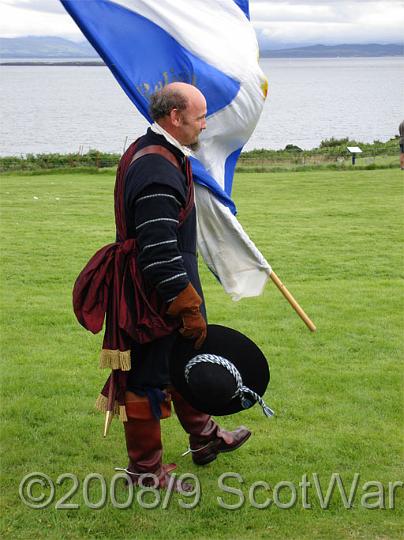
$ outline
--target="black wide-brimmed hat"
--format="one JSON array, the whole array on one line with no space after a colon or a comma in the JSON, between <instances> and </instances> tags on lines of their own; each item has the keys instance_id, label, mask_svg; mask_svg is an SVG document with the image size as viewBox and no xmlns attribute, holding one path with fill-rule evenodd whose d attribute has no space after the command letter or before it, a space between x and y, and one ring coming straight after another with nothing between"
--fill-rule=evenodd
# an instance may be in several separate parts
<instances>
[{"instance_id":1,"label":"black wide-brimmed hat","mask_svg":"<svg viewBox=\"0 0 404 540\"><path fill-rule=\"evenodd\" d=\"M254 342L243 334L233 329L219 325L208 325L207 336L200 350L194 350L194 341L179 336L175 343L170 360L170 376L173 385L184 398L196 409L215 416L229 415L251 407L258 401L267 416L273 416L273 412L265 403L262 398L268 385L270 378L269 366L263 353Z\"/></svg>"}]
</instances>

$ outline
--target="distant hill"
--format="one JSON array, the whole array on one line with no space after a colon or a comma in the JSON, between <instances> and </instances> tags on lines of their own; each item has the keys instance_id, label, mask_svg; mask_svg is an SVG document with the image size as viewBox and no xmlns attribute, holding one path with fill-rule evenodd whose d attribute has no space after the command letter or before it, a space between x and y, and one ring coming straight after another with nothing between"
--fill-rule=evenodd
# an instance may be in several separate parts
<instances>
[{"instance_id":1,"label":"distant hill","mask_svg":"<svg viewBox=\"0 0 404 540\"><path fill-rule=\"evenodd\" d=\"M88 41L74 42L63 38L55 37L47 37L27 36L29 37L11 38L0 38L0 59L15 58L99 58L97 53Z\"/></svg>"},{"instance_id":2,"label":"distant hill","mask_svg":"<svg viewBox=\"0 0 404 540\"><path fill-rule=\"evenodd\" d=\"M13 58L18 59L43 58L73 58L77 59L84 58L100 58L88 41L74 42L63 38L42 36L29 36L16 38L0 38L0 60ZM397 44L343 44L330 46L322 45L314 45L302 47L294 47L281 49L275 48L261 51L261 57L282 58L295 58L312 57L316 58L341 57L404 56L404 46Z\"/></svg>"},{"instance_id":3,"label":"distant hill","mask_svg":"<svg viewBox=\"0 0 404 540\"><path fill-rule=\"evenodd\" d=\"M394 44L342 44L329 46L323 45L316 45L303 47L299 47L277 50L267 50L261 51L260 56L274 58L305 58L309 57L316 58L345 57L371 57L394 56L404 56L404 45Z\"/></svg>"}]
</instances>

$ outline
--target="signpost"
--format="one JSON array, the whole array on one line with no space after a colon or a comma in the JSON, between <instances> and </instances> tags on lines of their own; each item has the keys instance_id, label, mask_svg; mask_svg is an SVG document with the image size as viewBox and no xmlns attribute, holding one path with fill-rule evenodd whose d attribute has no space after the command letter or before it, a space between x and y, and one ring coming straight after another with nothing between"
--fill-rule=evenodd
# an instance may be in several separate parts
<instances>
[{"instance_id":1,"label":"signpost","mask_svg":"<svg viewBox=\"0 0 404 540\"><path fill-rule=\"evenodd\" d=\"M352 155L352 165L355 165L356 158L356 154L358 153L362 153L362 150L357 146L353 147L347 147L347 149Z\"/></svg>"}]
</instances>

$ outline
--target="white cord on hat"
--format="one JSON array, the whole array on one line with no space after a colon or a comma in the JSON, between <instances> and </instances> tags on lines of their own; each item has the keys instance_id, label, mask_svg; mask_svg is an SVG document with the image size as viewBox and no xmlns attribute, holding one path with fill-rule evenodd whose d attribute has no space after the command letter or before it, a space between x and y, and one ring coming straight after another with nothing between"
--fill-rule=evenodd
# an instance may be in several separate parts
<instances>
[{"instance_id":1,"label":"white cord on hat","mask_svg":"<svg viewBox=\"0 0 404 540\"><path fill-rule=\"evenodd\" d=\"M264 414L268 417L274 416L274 411L269 407L265 403L261 396L252 390L245 386L243 384L242 378L240 373L234 365L233 363L220 356L206 353L198 355L193 358L186 364L185 371L185 378L188 384L189 382L189 374L191 369L196 365L202 363L210 363L220 365L228 370L236 380L237 388L231 399L232 399L238 396L240 397L243 408L248 408L252 406L251 401L245 397L246 393L251 395L255 401L259 403L263 410Z\"/></svg>"}]
</instances>

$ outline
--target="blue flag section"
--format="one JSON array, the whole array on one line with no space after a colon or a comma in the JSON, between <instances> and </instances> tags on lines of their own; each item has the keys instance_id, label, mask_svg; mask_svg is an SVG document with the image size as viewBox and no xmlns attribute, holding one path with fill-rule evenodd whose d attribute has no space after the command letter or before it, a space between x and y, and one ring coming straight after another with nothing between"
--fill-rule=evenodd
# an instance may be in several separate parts
<instances>
[{"instance_id":1,"label":"blue flag section","mask_svg":"<svg viewBox=\"0 0 404 540\"><path fill-rule=\"evenodd\" d=\"M153 22L133 11L107 0L97 0L75 1L63 0L63 4L76 21L93 46L104 60L129 97L144 116L151 122L148 113L148 100L151 93L171 82L181 81L198 86L206 98L208 106L208 116L229 105L239 91L239 82L233 79L188 51L170 34Z\"/></svg>"},{"instance_id":2,"label":"blue flag section","mask_svg":"<svg viewBox=\"0 0 404 540\"><path fill-rule=\"evenodd\" d=\"M249 8L249 0L234 0L234 1L240 8L245 14L248 19L250 19Z\"/></svg>"},{"instance_id":3,"label":"blue flag section","mask_svg":"<svg viewBox=\"0 0 404 540\"><path fill-rule=\"evenodd\" d=\"M248 0L129 0L61 0L62 4L103 59L129 98L145 118L150 121L148 110L148 102L151 93L171 82L181 81L193 84L199 88L207 99L207 130L201 135L201 148L192 160L195 181L207 188L235 214L235 206L231 199L233 177L238 156L254 129L262 109L268 84L258 65L258 50L254 31L250 22Z\"/></svg>"}]
</instances>

